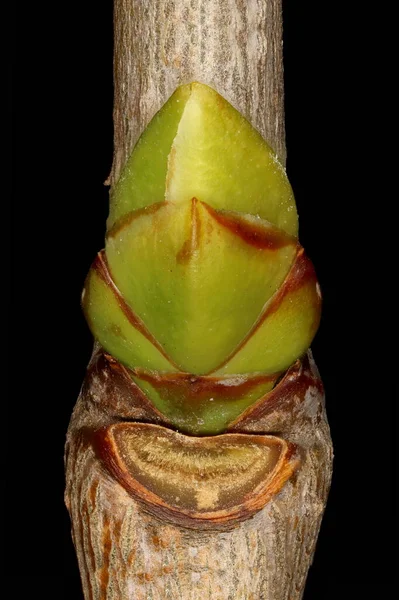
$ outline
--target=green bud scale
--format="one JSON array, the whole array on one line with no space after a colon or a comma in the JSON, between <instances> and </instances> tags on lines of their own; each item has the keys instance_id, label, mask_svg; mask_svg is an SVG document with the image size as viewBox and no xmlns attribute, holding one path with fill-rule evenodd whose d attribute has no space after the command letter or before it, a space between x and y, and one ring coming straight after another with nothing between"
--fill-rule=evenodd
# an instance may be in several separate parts
<instances>
[{"instance_id":1,"label":"green bud scale","mask_svg":"<svg viewBox=\"0 0 399 600\"><path fill-rule=\"evenodd\" d=\"M308 349L319 325L321 297L313 265L298 242L298 220L293 193L285 172L273 151L247 120L213 89L199 82L179 87L152 120L138 141L116 185L112 189L105 247L97 256L88 274L82 297L83 309L91 331L105 351L126 367L132 380L176 429L193 435L219 434L250 406L269 393L288 368Z\"/></svg>"}]
</instances>

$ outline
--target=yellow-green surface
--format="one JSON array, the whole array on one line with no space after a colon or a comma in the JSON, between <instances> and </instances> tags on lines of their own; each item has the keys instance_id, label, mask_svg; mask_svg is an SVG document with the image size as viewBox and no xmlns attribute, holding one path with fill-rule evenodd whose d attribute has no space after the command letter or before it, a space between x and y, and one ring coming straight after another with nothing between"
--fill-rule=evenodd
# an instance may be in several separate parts
<instances>
[{"instance_id":1,"label":"yellow-green surface","mask_svg":"<svg viewBox=\"0 0 399 600\"><path fill-rule=\"evenodd\" d=\"M276 374L286 369L307 350L317 329L320 315L320 298L310 262L303 258L301 276L295 268L299 247L297 239L298 221L293 193L284 170L271 149L254 128L224 99L208 86L193 83L179 87L144 131L111 194L104 267L109 269L104 280L94 268L87 278L83 307L92 332L104 349L129 368L152 370L158 383L153 385L135 373L135 381L157 407L177 428L190 433L219 433L246 408L271 389L273 381L245 388L235 395L196 395L173 386L161 387L164 374L180 372L194 376L211 374L217 378Z\"/></svg>"},{"instance_id":2,"label":"yellow-green surface","mask_svg":"<svg viewBox=\"0 0 399 600\"><path fill-rule=\"evenodd\" d=\"M138 141L110 196L110 212L107 224L109 228L122 216L132 210L163 201L165 197L165 185L168 169L168 158L186 102L190 95L190 86L181 86L176 91L150 122Z\"/></svg>"},{"instance_id":3,"label":"yellow-green surface","mask_svg":"<svg viewBox=\"0 0 399 600\"><path fill-rule=\"evenodd\" d=\"M87 278L82 298L82 304L85 315L93 334L103 347L115 358L128 367L139 366L143 368L173 371L175 370L168 360L161 353L138 329L133 326L121 308L113 292L100 275L92 267Z\"/></svg>"},{"instance_id":4,"label":"yellow-green surface","mask_svg":"<svg viewBox=\"0 0 399 600\"><path fill-rule=\"evenodd\" d=\"M211 435L223 432L227 425L258 399L271 390L277 377L267 382L261 382L248 389L243 389L240 395L236 394L228 395L216 389L204 393L190 394L183 388L170 389L168 385L156 387L142 378L134 376L134 381L142 389L155 405L171 422L178 430L198 435Z\"/></svg>"},{"instance_id":5,"label":"yellow-green surface","mask_svg":"<svg viewBox=\"0 0 399 600\"><path fill-rule=\"evenodd\" d=\"M112 277L125 299L181 370L198 374L204 374L214 369L229 355L245 336L260 314L265 303L279 287L287 274L295 256L296 242L288 237L285 245L278 249L259 248L243 239L227 226L220 224L200 201L180 204L164 203L156 212L132 214L132 220L107 238L106 253ZM266 222L256 219L256 226L263 229L265 234L273 228ZM251 227L252 219L248 218L244 221ZM230 216L229 225L234 224L234 219Z\"/></svg>"},{"instance_id":6,"label":"yellow-green surface","mask_svg":"<svg viewBox=\"0 0 399 600\"><path fill-rule=\"evenodd\" d=\"M193 196L216 208L223 208L258 215L291 234L297 235L298 223L295 202L292 190L284 170L271 149L261 136L237 110L211 88L200 83L192 83L178 88L169 100L155 116L140 138L111 196L108 228L126 213L141 207L165 200L175 203L189 202Z\"/></svg>"},{"instance_id":7,"label":"yellow-green surface","mask_svg":"<svg viewBox=\"0 0 399 600\"><path fill-rule=\"evenodd\" d=\"M278 309L268 316L263 323L259 326L238 351L223 367L215 371L214 375L224 375L243 372L248 373L260 372L271 373L287 369L296 359L305 353L315 335L319 322L319 316L320 310L318 293L316 287L316 282L313 280L286 295Z\"/></svg>"}]
</instances>

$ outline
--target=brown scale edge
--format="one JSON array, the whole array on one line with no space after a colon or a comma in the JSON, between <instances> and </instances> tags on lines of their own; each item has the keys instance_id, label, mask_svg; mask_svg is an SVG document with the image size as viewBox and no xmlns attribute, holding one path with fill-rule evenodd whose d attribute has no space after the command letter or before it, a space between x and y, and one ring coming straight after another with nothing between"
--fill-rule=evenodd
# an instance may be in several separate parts
<instances>
[{"instance_id":1,"label":"brown scale edge","mask_svg":"<svg viewBox=\"0 0 399 600\"><path fill-rule=\"evenodd\" d=\"M280 411L289 412L293 413L293 409L296 402L300 404L304 401L306 393L310 388L315 388L322 397L324 390L323 384L319 375L312 366L310 361L311 357L310 350L306 355L297 361L287 370L282 378L271 391L266 394L249 407L238 417L228 425L227 432L241 432L252 431L253 426L259 427L270 414Z\"/></svg>"},{"instance_id":2,"label":"brown scale edge","mask_svg":"<svg viewBox=\"0 0 399 600\"><path fill-rule=\"evenodd\" d=\"M139 502L144 509L160 519L164 519L185 527L195 529L199 527L203 530L227 526L231 526L231 522L237 524L247 519L262 509L269 500L278 493L300 465L300 451L297 446L281 438L273 436L245 435L246 441L266 444L264 445L279 443L282 449L279 459L263 488L259 485L243 503L229 509L201 513L196 511L173 507L138 482L127 470L118 458L115 442L112 435L112 426L93 431L89 430L81 431L81 435L90 443L106 471L114 477L125 490ZM228 434L199 438L202 442L208 439L214 440L219 437L235 439L242 434ZM183 435L168 429L162 428L172 436ZM147 427L162 427L154 424L142 424Z\"/></svg>"},{"instance_id":3,"label":"brown scale edge","mask_svg":"<svg viewBox=\"0 0 399 600\"><path fill-rule=\"evenodd\" d=\"M170 421L155 406L143 391L138 387L129 374L129 370L99 347L91 359L82 388L82 396L104 411L110 416L119 420L124 419L133 419L143 422L155 422L171 427Z\"/></svg>"},{"instance_id":4,"label":"brown scale edge","mask_svg":"<svg viewBox=\"0 0 399 600\"><path fill-rule=\"evenodd\" d=\"M242 214L224 210L217 210L204 202L201 203L211 216L221 225L239 237L248 244L260 249L265 249L275 251L289 245L299 245L297 238L288 234L270 223L268 227L261 221L258 223L253 220L249 220Z\"/></svg>"},{"instance_id":5,"label":"brown scale edge","mask_svg":"<svg viewBox=\"0 0 399 600\"><path fill-rule=\"evenodd\" d=\"M106 236L106 240L114 237L119 233L125 228L129 226L134 220L142 216L150 215L155 213L162 208L168 205L168 201L163 201L146 206L129 212L124 215L117 220L111 228L107 231Z\"/></svg>"},{"instance_id":6,"label":"brown scale edge","mask_svg":"<svg viewBox=\"0 0 399 600\"><path fill-rule=\"evenodd\" d=\"M313 264L309 258L305 254L304 248L300 246L293 263L286 277L281 286L268 301L262 311L258 319L249 332L240 343L227 358L210 373L211 374L217 371L227 364L245 345L248 341L256 332L270 315L277 311L286 296L296 290L300 288L310 281L317 283L317 278ZM316 332L319 322L319 318L313 325ZM321 296L318 290L318 301L321 302Z\"/></svg>"},{"instance_id":7,"label":"brown scale edge","mask_svg":"<svg viewBox=\"0 0 399 600\"><path fill-rule=\"evenodd\" d=\"M121 309L131 324L135 328L155 346L159 351L170 363L174 368L179 368L167 354L161 345L152 335L148 330L144 323L136 314L131 307L127 304L115 283L114 282L108 264L104 250L101 250L97 255L92 265L91 269L95 270L97 273L111 290L118 302Z\"/></svg>"},{"instance_id":8,"label":"brown scale edge","mask_svg":"<svg viewBox=\"0 0 399 600\"><path fill-rule=\"evenodd\" d=\"M175 429L169 419L159 411L149 398L132 379L131 374L136 374L122 365L99 346L90 362L82 389L82 397L108 416L108 424L125 419L132 421L156 423ZM282 376L273 389L263 395L227 426L226 432L243 433L265 433L285 431L295 416L294 410L297 405L300 407L309 388L314 388L322 395L324 391L320 377L311 366L308 353L302 358L297 360ZM224 391L224 387L217 378L197 376L193 377L188 374L162 374L148 373L138 370L136 375L154 384L157 380L164 385L189 387L193 396ZM242 387L250 386L253 380L257 385L271 376L252 375L249 380L243 377L243 382L237 386L242 392ZM231 394L232 390L231 386L226 386L226 393ZM272 427L270 417L274 415Z\"/></svg>"},{"instance_id":9,"label":"brown scale edge","mask_svg":"<svg viewBox=\"0 0 399 600\"><path fill-rule=\"evenodd\" d=\"M323 385L317 375L312 369L308 355L294 363L274 388L242 413L220 436L207 436L212 438L243 434L249 440L254 437L258 441L261 436L276 441L285 448L263 493L254 494L245 502L231 509L201 513L170 506L152 492L148 490L119 465L113 447L114 442L107 433L114 423L126 423L126 419L151 426L162 425L172 436L176 433L168 421L131 379L128 370L99 347L91 360L81 397L92 400L103 415L99 420L87 422L76 431L77 436L86 447L92 447L106 474L121 485L141 505L142 509L155 517L190 529L215 530L229 530L254 515L279 493L290 478L294 482L303 450L297 440L290 442L290 433L280 426L273 430L268 427L268 416L273 413L280 415L288 413L295 418L293 407L298 400L300 413L304 415L301 407L307 391L312 387L323 393ZM96 398L96 381L99 377L100 397Z\"/></svg>"},{"instance_id":10,"label":"brown scale edge","mask_svg":"<svg viewBox=\"0 0 399 600\"><path fill-rule=\"evenodd\" d=\"M182 247L176 256L176 262L179 264L185 264L189 262L194 255L198 248L201 224L198 212L198 201L194 196L191 200L191 222L190 235L188 239L184 242Z\"/></svg>"},{"instance_id":11,"label":"brown scale edge","mask_svg":"<svg viewBox=\"0 0 399 600\"><path fill-rule=\"evenodd\" d=\"M194 375L187 373L160 373L140 368L136 368L130 371L132 375L151 384L161 394L162 390L179 391L183 392L187 398L187 401L194 403L202 400L209 395L218 395L228 401L229 399L233 400L255 387L264 383L276 381L282 373L275 373L266 375L262 374L233 375L217 377L215 376L208 376ZM232 382L228 385L227 386L227 382Z\"/></svg>"}]
</instances>

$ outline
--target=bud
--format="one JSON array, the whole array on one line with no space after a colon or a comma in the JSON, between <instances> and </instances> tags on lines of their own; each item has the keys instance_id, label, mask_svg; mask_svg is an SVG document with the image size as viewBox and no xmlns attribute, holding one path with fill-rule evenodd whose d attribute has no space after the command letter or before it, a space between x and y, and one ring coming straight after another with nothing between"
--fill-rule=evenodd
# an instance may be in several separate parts
<instances>
[{"instance_id":1,"label":"bud","mask_svg":"<svg viewBox=\"0 0 399 600\"><path fill-rule=\"evenodd\" d=\"M87 278L82 303L91 331L103 348L129 369L134 381L160 411L179 429L196 434L219 433L248 407L268 392L286 369L307 350L319 325L321 298L314 269L297 240L297 216L293 194L284 170L271 149L254 128L225 99L205 85L195 83L179 87L144 131L112 192L105 250L98 255Z\"/></svg>"}]
</instances>

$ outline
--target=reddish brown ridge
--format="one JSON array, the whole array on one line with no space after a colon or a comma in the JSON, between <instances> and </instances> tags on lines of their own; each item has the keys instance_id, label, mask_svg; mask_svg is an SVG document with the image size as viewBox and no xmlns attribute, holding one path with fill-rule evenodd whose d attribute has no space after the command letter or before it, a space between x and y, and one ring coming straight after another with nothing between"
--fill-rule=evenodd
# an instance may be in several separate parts
<instances>
[{"instance_id":1,"label":"reddish brown ridge","mask_svg":"<svg viewBox=\"0 0 399 600\"><path fill-rule=\"evenodd\" d=\"M114 224L106 234L106 239L114 237L122 230L132 223L136 219L142 216L156 213L158 210L167 205L167 201L163 201L131 211L124 215L119 219Z\"/></svg>"},{"instance_id":2,"label":"reddish brown ridge","mask_svg":"<svg viewBox=\"0 0 399 600\"><path fill-rule=\"evenodd\" d=\"M219 224L228 229L247 243L259 249L277 250L288 245L294 245L298 244L297 239L278 228L272 225L265 226L261 221L258 223L253 220L249 220L243 215L233 213L226 211L216 210L204 202L200 202L209 213Z\"/></svg>"},{"instance_id":3,"label":"reddish brown ridge","mask_svg":"<svg viewBox=\"0 0 399 600\"><path fill-rule=\"evenodd\" d=\"M131 377L127 368L122 365L111 356L100 350L92 357L82 389L83 397L97 405L102 410L114 417L119 419L124 418L170 425L168 419L154 406L150 400L135 383Z\"/></svg>"},{"instance_id":4,"label":"reddish brown ridge","mask_svg":"<svg viewBox=\"0 0 399 600\"><path fill-rule=\"evenodd\" d=\"M190 238L185 241L181 249L178 253L176 257L177 263L187 263L191 258L198 247L200 231L200 221L198 213L198 209L197 204L198 202L196 198L192 198L191 203L191 223Z\"/></svg>"},{"instance_id":5,"label":"reddish brown ridge","mask_svg":"<svg viewBox=\"0 0 399 600\"><path fill-rule=\"evenodd\" d=\"M192 405L203 402L204 399L214 396L219 399L234 400L241 397L252 389L261 384L275 381L279 377L280 373L268 375L238 375L226 377L219 377L199 376L182 373L159 373L152 371L148 371L144 369L136 368L131 372L140 379L149 382L164 397L172 396L174 398L177 396L183 396L185 400Z\"/></svg>"},{"instance_id":6,"label":"reddish brown ridge","mask_svg":"<svg viewBox=\"0 0 399 600\"><path fill-rule=\"evenodd\" d=\"M322 382L319 376L314 373L311 368L308 355L305 355L302 359L298 359L288 370L284 376L272 390L249 407L231 423L227 426L227 431L232 432L243 432L247 430L251 430L251 426L260 422L264 417L273 412L285 408L289 410L290 406L294 404L296 398L303 402L307 390L311 387L316 388L322 396L324 391Z\"/></svg>"},{"instance_id":7,"label":"reddish brown ridge","mask_svg":"<svg viewBox=\"0 0 399 600\"><path fill-rule=\"evenodd\" d=\"M91 268L96 271L110 289L116 298L121 309L132 325L134 327L148 339L175 368L179 368L167 354L160 343L156 340L148 330L143 322L126 302L113 280L109 268L104 249L97 254L97 255Z\"/></svg>"},{"instance_id":8,"label":"reddish brown ridge","mask_svg":"<svg viewBox=\"0 0 399 600\"><path fill-rule=\"evenodd\" d=\"M252 328L240 343L226 359L211 372L217 371L225 365L244 347L247 342L261 326L268 317L279 309L284 299L287 295L304 286L309 282L313 281L317 284L317 278L313 264L306 255L303 248L299 247L295 260L283 283L279 289L266 304L260 316ZM316 321L314 327L316 331L320 321ZM319 303L321 300L321 296L317 295Z\"/></svg>"},{"instance_id":9,"label":"reddish brown ridge","mask_svg":"<svg viewBox=\"0 0 399 600\"><path fill-rule=\"evenodd\" d=\"M297 253L295 261L279 290L278 290L267 304L265 309L259 321L255 326L249 337L253 334L270 315L277 311L283 300L287 295L302 287L312 281L317 282L317 276L313 264L306 255L304 250L301 246Z\"/></svg>"},{"instance_id":10,"label":"reddish brown ridge","mask_svg":"<svg viewBox=\"0 0 399 600\"><path fill-rule=\"evenodd\" d=\"M258 511L278 492L299 466L300 462L297 447L293 444L275 436L239 434L225 434L209 437L195 438L184 435L154 424L130 423L118 423L94 432L88 432L84 435L88 435L95 451L105 467L126 490L130 494L145 506L146 510L151 510L160 518L165 518L184 526L205 529L213 528L218 525L228 524L232 521L236 523L246 519ZM251 447L252 445L272 447L279 446L279 457L270 474L253 489L242 497L242 502L229 508L205 511L204 512L173 506L136 479L129 471L124 456L124 451L119 449L120 442L116 440L114 432L123 429L127 432L134 428L146 429L151 433L152 429L162 437L168 436L172 440L186 438L190 444L196 444L200 452L204 452L204 445L215 445L218 449L238 442ZM237 473L237 487L239 487L239 473ZM176 470L180 466L176 461Z\"/></svg>"}]
</instances>

